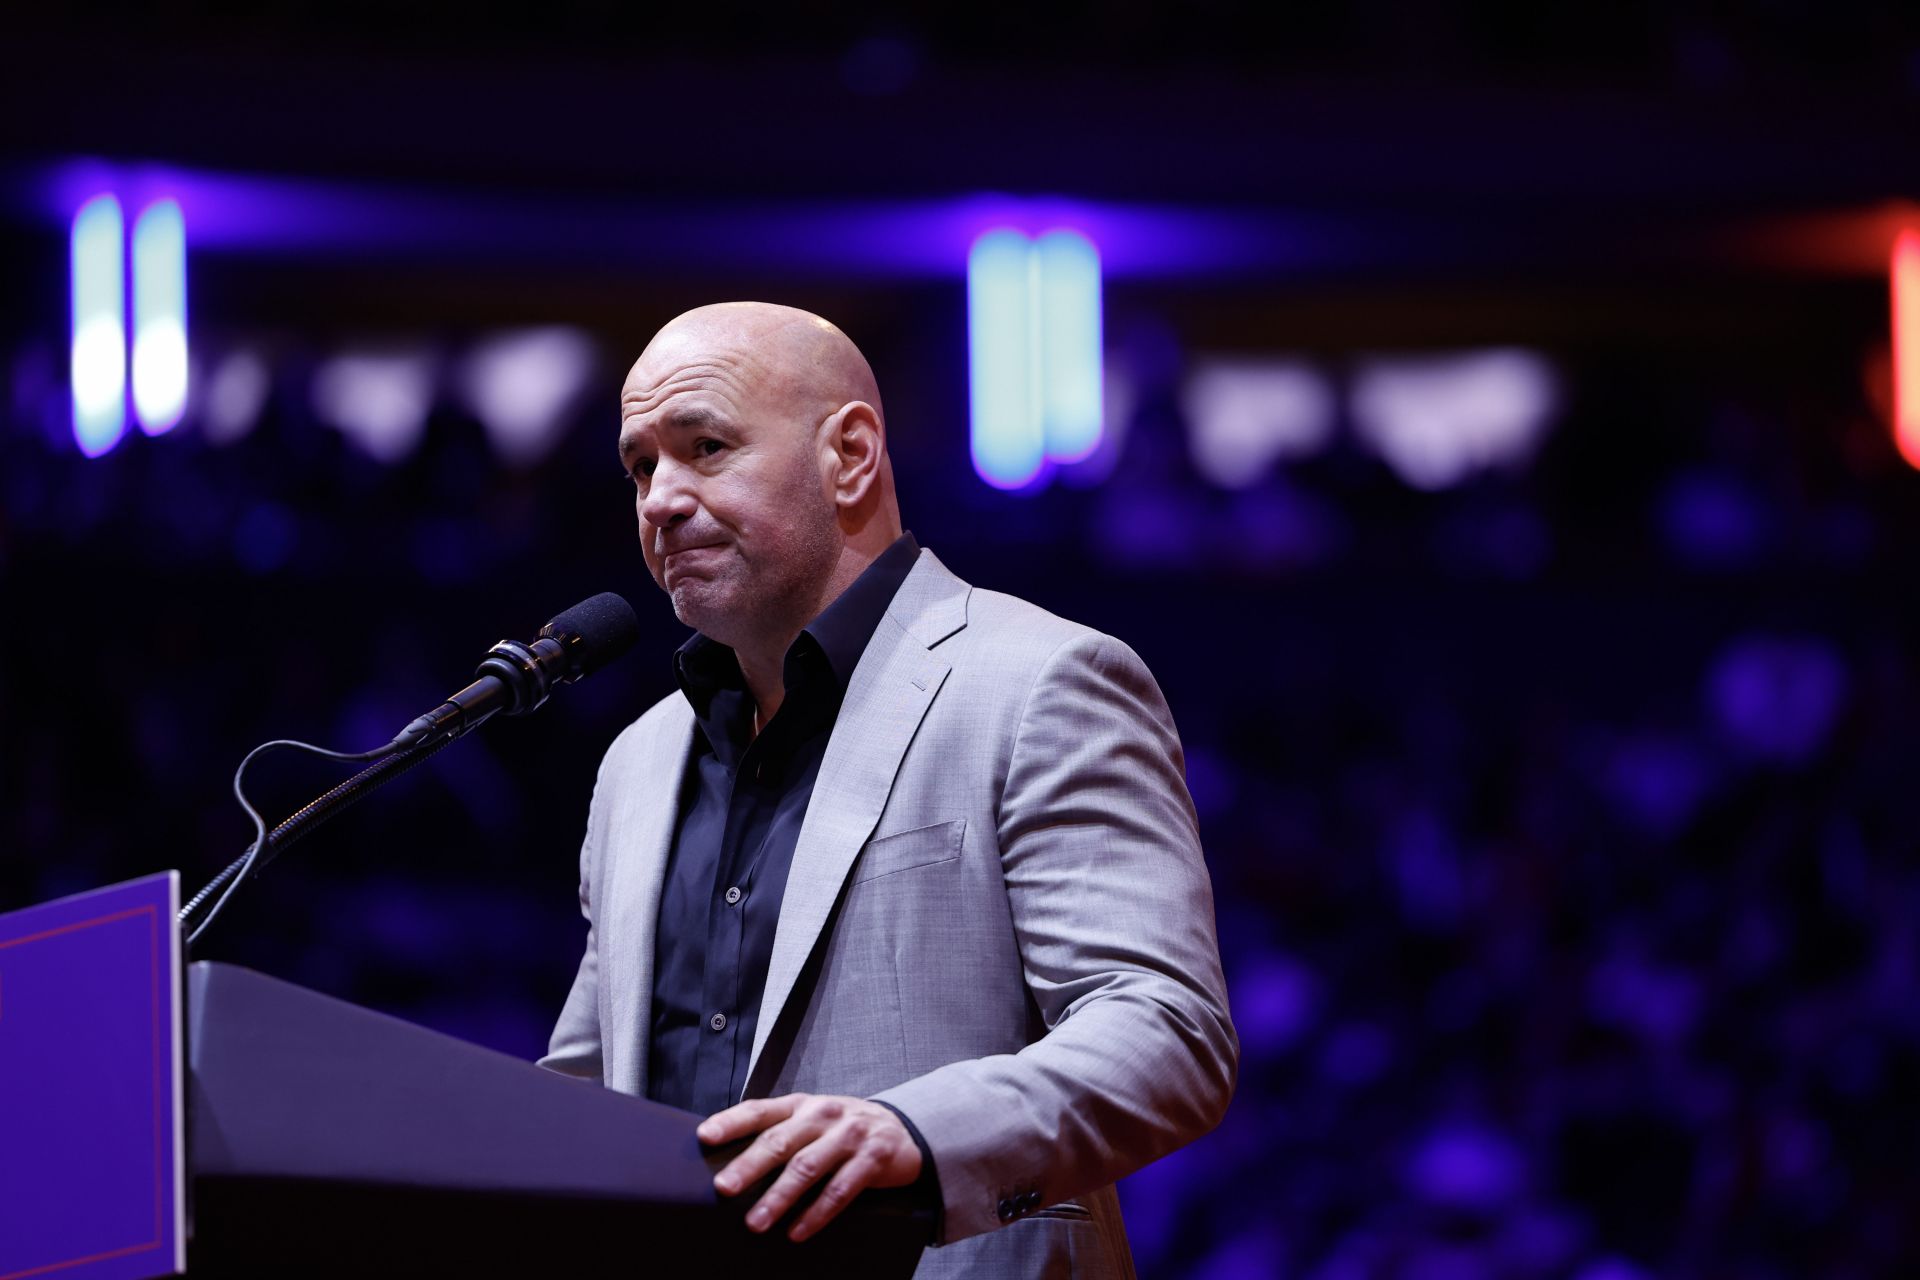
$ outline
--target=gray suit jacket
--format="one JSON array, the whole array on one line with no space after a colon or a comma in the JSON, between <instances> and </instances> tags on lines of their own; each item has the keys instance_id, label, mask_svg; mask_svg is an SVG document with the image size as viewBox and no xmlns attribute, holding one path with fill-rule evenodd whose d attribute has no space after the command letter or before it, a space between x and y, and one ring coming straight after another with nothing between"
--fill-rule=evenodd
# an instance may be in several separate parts
<instances>
[{"instance_id":1,"label":"gray suit jacket","mask_svg":"<svg viewBox=\"0 0 1920 1280\"><path fill-rule=\"evenodd\" d=\"M1232 1095L1237 1059L1215 934L1212 899L1172 718L1152 675L1126 645L1012 597L970 588L924 550L857 665L818 775L785 888L745 1094L813 1092L866 1096L893 1104L916 1123L933 1156L944 1201L943 1238L925 1256L918 1275L1131 1275L1113 1181L1214 1127ZM581 860L581 905L590 926L585 953L543 1065L644 1095L656 917L694 715L677 691L621 733L598 773Z\"/></svg>"}]
</instances>

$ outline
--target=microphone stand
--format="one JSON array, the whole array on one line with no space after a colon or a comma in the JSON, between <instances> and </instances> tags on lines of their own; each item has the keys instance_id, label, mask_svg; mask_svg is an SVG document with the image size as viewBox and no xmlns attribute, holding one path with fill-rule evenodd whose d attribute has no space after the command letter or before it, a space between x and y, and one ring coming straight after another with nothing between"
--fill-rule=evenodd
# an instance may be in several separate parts
<instances>
[{"instance_id":1,"label":"microphone stand","mask_svg":"<svg viewBox=\"0 0 1920 1280\"><path fill-rule=\"evenodd\" d=\"M234 777L234 795L254 823L255 839L249 849L202 888L177 914L182 927L213 898L205 918L187 936L190 944L210 925L254 869L373 790L410 769L497 714L522 715L543 705L554 687L575 682L624 652L638 638L639 626L630 605L614 593L601 593L553 618L528 645L506 640L492 646L476 673L477 679L433 710L409 723L398 737L373 752L343 753L292 740L274 740L255 748L242 761ZM335 760L374 762L268 830L257 808L246 797L243 782L247 767L264 750L290 746Z\"/></svg>"},{"instance_id":2,"label":"microphone stand","mask_svg":"<svg viewBox=\"0 0 1920 1280\"><path fill-rule=\"evenodd\" d=\"M388 752L372 764L338 784L280 822L262 837L257 846L233 861L193 896L179 911L178 920L184 926L209 898L249 869L261 867L286 848L379 787L406 772L449 745L459 735L437 735ZM211 915L201 926L202 930L213 921Z\"/></svg>"}]
</instances>

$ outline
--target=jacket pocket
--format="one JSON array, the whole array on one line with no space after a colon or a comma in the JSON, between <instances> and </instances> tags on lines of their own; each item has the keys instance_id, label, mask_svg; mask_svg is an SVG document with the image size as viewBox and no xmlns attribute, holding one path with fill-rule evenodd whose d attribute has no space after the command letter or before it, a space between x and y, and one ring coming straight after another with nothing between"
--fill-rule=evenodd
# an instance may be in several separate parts
<instances>
[{"instance_id":1,"label":"jacket pocket","mask_svg":"<svg viewBox=\"0 0 1920 1280\"><path fill-rule=\"evenodd\" d=\"M1082 1205L1069 1201L1063 1201L1038 1210L1028 1215L1029 1218L1045 1219L1049 1218L1076 1221L1091 1221L1092 1213Z\"/></svg>"},{"instance_id":2,"label":"jacket pocket","mask_svg":"<svg viewBox=\"0 0 1920 1280\"><path fill-rule=\"evenodd\" d=\"M966 822L964 818L882 836L869 841L861 853L851 883L858 884L884 876L957 859L961 852Z\"/></svg>"}]
</instances>

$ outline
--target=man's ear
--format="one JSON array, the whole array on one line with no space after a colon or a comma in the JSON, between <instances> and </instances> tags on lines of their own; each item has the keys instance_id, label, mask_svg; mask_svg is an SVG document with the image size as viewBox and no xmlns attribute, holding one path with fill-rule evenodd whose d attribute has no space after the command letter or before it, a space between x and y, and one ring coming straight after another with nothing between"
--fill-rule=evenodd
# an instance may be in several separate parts
<instances>
[{"instance_id":1,"label":"man's ear","mask_svg":"<svg viewBox=\"0 0 1920 1280\"><path fill-rule=\"evenodd\" d=\"M885 449L884 425L873 405L855 400L844 405L825 422L825 445L829 451L830 480L835 504L844 510L858 507L877 491Z\"/></svg>"}]
</instances>

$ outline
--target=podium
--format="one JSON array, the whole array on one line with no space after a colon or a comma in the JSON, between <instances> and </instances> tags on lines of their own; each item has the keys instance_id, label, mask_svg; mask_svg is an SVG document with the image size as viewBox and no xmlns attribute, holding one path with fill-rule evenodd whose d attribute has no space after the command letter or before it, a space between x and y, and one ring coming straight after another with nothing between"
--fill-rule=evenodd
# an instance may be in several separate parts
<instances>
[{"instance_id":1,"label":"podium","mask_svg":"<svg viewBox=\"0 0 1920 1280\"><path fill-rule=\"evenodd\" d=\"M32 1142L0 1146L0 1186L45 1190L40 1173L17 1162L45 1160L45 1177L92 1186L82 1145L107 1126L134 1156L102 1146L99 1183L118 1186L151 1169L156 1240L181 1189L188 1276L506 1276L551 1274L909 1276L931 1232L931 1217L897 1192L869 1192L819 1235L801 1244L748 1232L742 1221L753 1194L721 1201L710 1179L736 1149L704 1150L693 1133L700 1117L602 1088L241 967L200 961L181 970L176 931L102 895L90 895L78 922L18 921L61 903L1 917L0 990L0 1072L33 1061L33 1017L67 1018L82 1028L62 1044L117 1058L95 1073L66 1062L30 1080L40 1092L95 1090L72 1098L0 1096L0 1131L52 1116L37 1156ZM174 1275L177 1250L111 1238L45 1247L66 1256L22 1256L44 1223L22 1225L10 1245L6 1209L0 1206L0 1272L74 1277ZM137 997L178 982L172 1020L129 999L126 1034L88 1038L87 1019L118 1016L104 992L115 982ZM118 952L101 955L93 989L58 991L91 971L73 957L116 932L126 935ZM133 1216L93 1215L144 1238L147 1188L138 1186ZM106 1124L91 1113L60 1129L61 1106L113 1112ZM152 933L152 971L126 972ZM34 966L21 961L56 941L68 950ZM169 1046L181 1071L172 1090L161 1086ZM151 1104L149 1118L120 1105ZM169 872L165 902L178 898Z\"/></svg>"}]
</instances>

